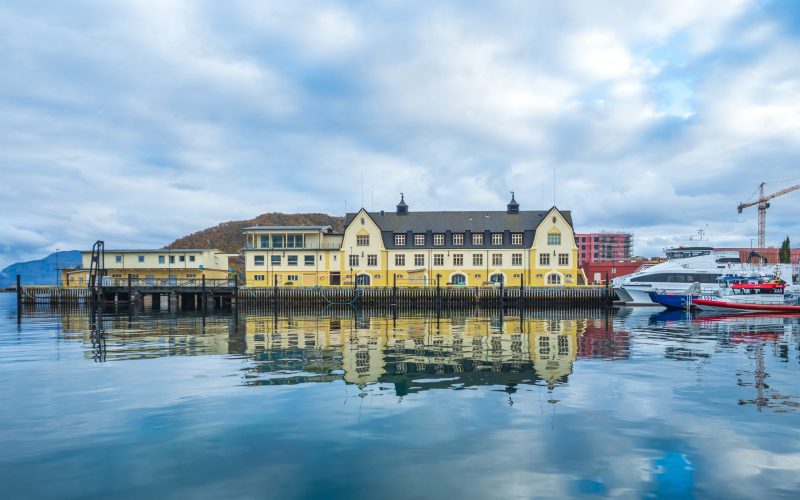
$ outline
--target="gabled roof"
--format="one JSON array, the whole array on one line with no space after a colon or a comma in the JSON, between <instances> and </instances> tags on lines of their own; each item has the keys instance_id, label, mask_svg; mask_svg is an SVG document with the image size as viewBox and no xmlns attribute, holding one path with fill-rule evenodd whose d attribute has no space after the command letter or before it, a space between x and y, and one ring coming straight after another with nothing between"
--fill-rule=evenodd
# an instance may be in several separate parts
<instances>
[{"instance_id":1,"label":"gabled roof","mask_svg":"<svg viewBox=\"0 0 800 500\"><path fill-rule=\"evenodd\" d=\"M551 211L521 211L517 214L509 214L505 211L446 211L410 212L404 216L391 212L366 212L381 230L396 233L433 231L438 232L450 231L455 232L469 231L474 232L502 232L506 230L513 232L535 231L544 218ZM345 221L345 228L349 225L359 213L347 213ZM572 227L571 213L567 211L558 211L566 220Z\"/></svg>"}]
</instances>

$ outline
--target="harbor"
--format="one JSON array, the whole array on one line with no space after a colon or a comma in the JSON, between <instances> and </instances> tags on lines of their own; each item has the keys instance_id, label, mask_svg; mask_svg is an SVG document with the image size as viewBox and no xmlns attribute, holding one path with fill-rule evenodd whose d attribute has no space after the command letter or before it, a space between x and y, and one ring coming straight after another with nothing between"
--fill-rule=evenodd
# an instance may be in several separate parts
<instances>
[{"instance_id":1,"label":"harbor","mask_svg":"<svg viewBox=\"0 0 800 500\"><path fill-rule=\"evenodd\" d=\"M495 496L508 490L479 480L474 468L493 475L532 474L541 469L529 454L544 455L560 485L531 484L531 496L555 496L564 489L628 490L638 497L665 491L687 496L736 495L749 492L774 495L800 487L790 461L749 463L755 474L747 476L718 465L721 457L739 453L743 445L736 440L746 428L748 452L765 456L793 454L800 394L797 390L800 326L797 319L758 316L670 314L649 308L623 308L618 310L530 309L454 309L434 311L336 307L311 311L251 307L198 311L140 309L121 302L94 309L88 305L28 305L20 324L13 323L14 295L0 293L0 359L6 390L0 391L0 404L14 412L0 412L1 478L9 496L46 497L55 483L60 497L93 497L121 491L155 495L166 488L178 495L195 496L198 483L206 494L222 482L222 496L236 496L249 489L247 478L288 462L300 474L316 469L315 481L303 482L285 471L269 478L270 497L323 497L333 488L347 497L396 486L396 477L384 471L398 467L416 480L406 491L427 495ZM59 432L43 432L39 418L57 418ZM762 481L765 473L783 476L780 485ZM701 431L708 420L714 422L714 432ZM475 456L476 434L484 450ZM143 467L149 474L145 484L139 477Z\"/></svg>"}]
</instances>

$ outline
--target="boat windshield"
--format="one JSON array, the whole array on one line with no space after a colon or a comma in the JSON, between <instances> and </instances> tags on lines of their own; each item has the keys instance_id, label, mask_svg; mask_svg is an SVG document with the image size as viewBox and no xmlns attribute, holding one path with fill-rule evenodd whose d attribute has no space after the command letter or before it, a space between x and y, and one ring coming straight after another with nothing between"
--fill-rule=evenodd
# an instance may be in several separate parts
<instances>
[{"instance_id":1,"label":"boat windshield","mask_svg":"<svg viewBox=\"0 0 800 500\"><path fill-rule=\"evenodd\" d=\"M709 247L680 247L678 248L672 248L665 251L666 255L669 260L679 259L702 256L709 255L712 253L713 249Z\"/></svg>"}]
</instances>

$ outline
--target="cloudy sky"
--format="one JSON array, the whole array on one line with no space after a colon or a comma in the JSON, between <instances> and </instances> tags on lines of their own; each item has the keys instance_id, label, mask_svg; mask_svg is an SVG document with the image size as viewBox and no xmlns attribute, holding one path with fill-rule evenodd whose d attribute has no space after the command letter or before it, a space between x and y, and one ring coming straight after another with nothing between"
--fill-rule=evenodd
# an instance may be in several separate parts
<instances>
[{"instance_id":1,"label":"cloudy sky","mask_svg":"<svg viewBox=\"0 0 800 500\"><path fill-rule=\"evenodd\" d=\"M270 211L343 213L363 205L377 210L393 208L402 190L412 210L503 209L512 189L524 210L556 205L573 211L577 231L627 229L635 233L637 254L656 255L667 243L684 240L702 226L717 245L749 245L756 232L756 210L736 214L737 202L749 199L762 180L773 191L800 181L800 4L787 0L556 2L535 1L477 2L152 1L21 2L0 4L0 264L40 257L57 248L88 248L95 239L104 239L108 247L154 247L201 228ZM787 234L800 242L800 191L775 200L768 214L767 242L776 245Z\"/></svg>"}]
</instances>

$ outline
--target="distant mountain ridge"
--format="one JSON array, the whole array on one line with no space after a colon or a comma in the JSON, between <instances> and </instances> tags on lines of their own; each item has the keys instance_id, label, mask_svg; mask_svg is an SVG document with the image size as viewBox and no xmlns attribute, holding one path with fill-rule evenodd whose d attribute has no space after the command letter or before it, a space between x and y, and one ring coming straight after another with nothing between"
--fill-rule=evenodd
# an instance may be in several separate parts
<instances>
[{"instance_id":1,"label":"distant mountain ridge","mask_svg":"<svg viewBox=\"0 0 800 500\"><path fill-rule=\"evenodd\" d=\"M75 267L81 265L81 252L77 250L63 251L51 254L42 259L12 264L0 271L0 288L6 288L16 286L16 274L20 275L22 285L55 285L57 281L57 273L56 268Z\"/></svg>"},{"instance_id":2,"label":"distant mountain ridge","mask_svg":"<svg viewBox=\"0 0 800 500\"><path fill-rule=\"evenodd\" d=\"M215 248L227 253L237 253L244 245L243 228L253 226L331 226L334 231L341 232L344 227L344 217L318 213L300 213L296 214L274 213L264 213L252 219L224 222L212 227L207 228L175 240L165 247L170 249L193 248Z\"/></svg>"}]
</instances>

